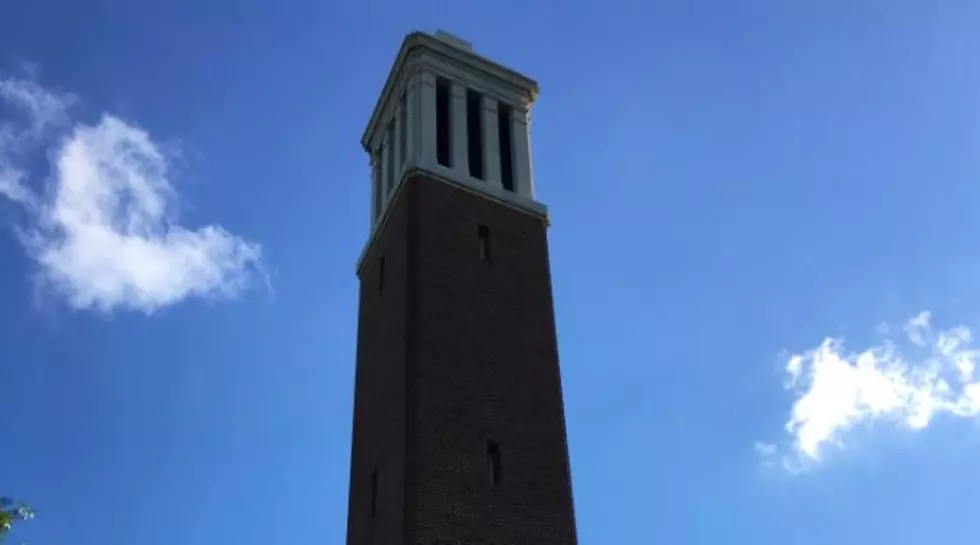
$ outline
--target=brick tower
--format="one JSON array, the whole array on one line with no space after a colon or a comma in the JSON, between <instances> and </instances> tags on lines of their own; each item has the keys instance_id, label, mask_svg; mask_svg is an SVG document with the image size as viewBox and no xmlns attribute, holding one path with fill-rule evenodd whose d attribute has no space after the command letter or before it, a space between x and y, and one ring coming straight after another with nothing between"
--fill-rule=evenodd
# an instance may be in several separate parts
<instances>
[{"instance_id":1,"label":"brick tower","mask_svg":"<svg viewBox=\"0 0 980 545\"><path fill-rule=\"evenodd\" d=\"M372 165L371 233L356 268L360 281L356 382L347 537L347 545L573 545L577 544L547 244L548 209L535 200L528 130L529 111L539 88L533 80L475 54L469 44L442 32L409 34L404 40L362 140Z\"/></svg>"}]
</instances>

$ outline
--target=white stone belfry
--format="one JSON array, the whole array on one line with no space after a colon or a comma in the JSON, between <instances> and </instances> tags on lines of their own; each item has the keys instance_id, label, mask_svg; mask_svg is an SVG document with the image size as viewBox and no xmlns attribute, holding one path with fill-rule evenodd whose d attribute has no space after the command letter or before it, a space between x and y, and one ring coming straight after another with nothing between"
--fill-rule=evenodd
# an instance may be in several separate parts
<instances>
[{"instance_id":1,"label":"white stone belfry","mask_svg":"<svg viewBox=\"0 0 980 545\"><path fill-rule=\"evenodd\" d=\"M372 235L384 223L388 209L397 200L403 181L415 172L450 183L532 214L547 218L547 208L535 200L529 126L531 107L538 92L538 84L529 78L476 54L471 44L440 30L433 35L415 31L405 38L362 139L362 145L371 157L372 178Z\"/></svg>"}]
</instances>

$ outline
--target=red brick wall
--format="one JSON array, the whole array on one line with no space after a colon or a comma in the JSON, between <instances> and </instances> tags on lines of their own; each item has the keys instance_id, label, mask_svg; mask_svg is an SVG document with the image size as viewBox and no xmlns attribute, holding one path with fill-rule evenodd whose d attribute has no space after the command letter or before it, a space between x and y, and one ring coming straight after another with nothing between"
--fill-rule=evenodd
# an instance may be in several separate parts
<instances>
[{"instance_id":1,"label":"red brick wall","mask_svg":"<svg viewBox=\"0 0 980 545\"><path fill-rule=\"evenodd\" d=\"M397 200L393 214L363 266L350 519L348 544L499 544L574 545L576 541L550 277L545 221L447 184L421 176L413 176ZM405 440L391 460L402 468L390 470L396 490L382 489L384 509L402 509L401 514L369 520L355 510L369 511L369 504L356 499L370 493L370 462L357 458L371 455L399 437ZM503 483L496 488L491 482L487 458L488 439L501 445ZM478 228L481 224L490 228L491 262L481 261ZM386 285L379 295L372 272L381 253L385 253ZM388 529L387 524L399 525L404 533ZM376 316L392 310L401 317ZM397 280L399 288L386 291Z\"/></svg>"},{"instance_id":2,"label":"red brick wall","mask_svg":"<svg viewBox=\"0 0 980 545\"><path fill-rule=\"evenodd\" d=\"M408 203L403 199L395 202L386 226L361 270L356 373L347 541L348 545L391 544L404 544L404 474L406 423L406 377L407 361L405 345L407 318L408 275L407 270L409 250L407 235ZM371 516L371 481L374 470L378 468L378 500L375 515ZM383 254L385 258L383 287L379 288L379 261Z\"/></svg>"}]
</instances>

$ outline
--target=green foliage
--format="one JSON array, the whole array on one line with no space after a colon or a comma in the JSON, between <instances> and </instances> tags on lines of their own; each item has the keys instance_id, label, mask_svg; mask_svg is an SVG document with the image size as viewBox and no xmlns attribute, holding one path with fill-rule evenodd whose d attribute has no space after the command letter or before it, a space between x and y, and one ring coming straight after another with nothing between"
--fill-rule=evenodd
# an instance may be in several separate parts
<instances>
[{"instance_id":1,"label":"green foliage","mask_svg":"<svg viewBox=\"0 0 980 545\"><path fill-rule=\"evenodd\" d=\"M12 498L6 497L0 497L0 541L3 541L12 528L14 523L19 521L30 520L34 515L33 510L28 506L22 502L15 502Z\"/></svg>"}]
</instances>

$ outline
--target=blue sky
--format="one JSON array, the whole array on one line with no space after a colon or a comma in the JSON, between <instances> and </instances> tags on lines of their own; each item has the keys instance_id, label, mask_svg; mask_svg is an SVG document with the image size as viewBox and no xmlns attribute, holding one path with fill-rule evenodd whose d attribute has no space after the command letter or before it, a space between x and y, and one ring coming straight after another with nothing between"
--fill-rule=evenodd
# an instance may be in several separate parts
<instances>
[{"instance_id":1,"label":"blue sky","mask_svg":"<svg viewBox=\"0 0 980 545\"><path fill-rule=\"evenodd\" d=\"M973 507L980 498L980 390L970 336L980 322L980 241L975 214L980 197L980 5L965 2L871 1L666 1L445 3L191 2L0 0L0 491L32 501L39 514L15 536L34 545L343 543L345 532L357 301L354 265L368 232L370 170L358 141L401 40L408 31L445 29L474 43L475 50L538 79L543 89L533 114L533 153L538 198L552 210L552 265L580 542L589 544L708 543L973 543L980 529Z\"/></svg>"}]
</instances>

